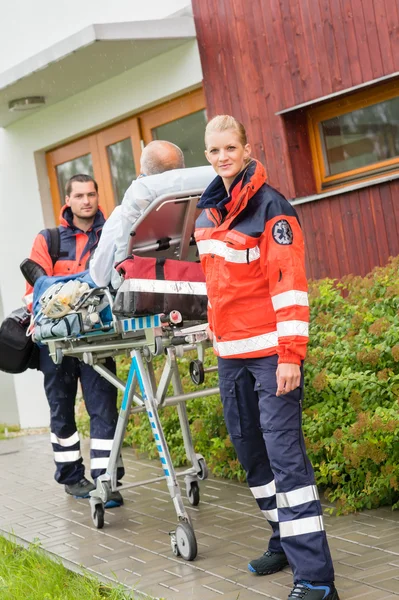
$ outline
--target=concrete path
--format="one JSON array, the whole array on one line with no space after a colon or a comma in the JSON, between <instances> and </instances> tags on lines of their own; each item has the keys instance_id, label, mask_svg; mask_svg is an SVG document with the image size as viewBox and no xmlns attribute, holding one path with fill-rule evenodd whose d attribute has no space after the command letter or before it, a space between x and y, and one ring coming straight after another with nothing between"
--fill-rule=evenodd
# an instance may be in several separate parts
<instances>
[{"instance_id":1,"label":"concrete path","mask_svg":"<svg viewBox=\"0 0 399 600\"><path fill-rule=\"evenodd\" d=\"M269 529L246 486L219 479L211 479L201 483L201 501L198 507L192 507L186 502L196 533L199 549L198 558L190 564L172 555L168 533L176 524L175 513L164 482L124 491L125 507L106 511L106 523L103 530L93 528L87 499L79 501L65 495L63 488L54 482L51 445L48 434L17 438L0 442L0 533L9 532L24 541L40 540L43 548L63 559L69 565L82 566L106 579L117 580L145 595L172 600L260 600L264 598L286 600L292 583L290 569L268 577L257 577L247 572L248 560L259 555L266 549ZM345 517L324 516L336 570L336 580L341 600L390 600L399 597L399 513L386 508ZM132 482L150 478L163 473L158 463L135 458L134 450L125 449L123 455L127 471L126 480ZM87 457L87 444L83 451Z\"/></svg>"}]
</instances>

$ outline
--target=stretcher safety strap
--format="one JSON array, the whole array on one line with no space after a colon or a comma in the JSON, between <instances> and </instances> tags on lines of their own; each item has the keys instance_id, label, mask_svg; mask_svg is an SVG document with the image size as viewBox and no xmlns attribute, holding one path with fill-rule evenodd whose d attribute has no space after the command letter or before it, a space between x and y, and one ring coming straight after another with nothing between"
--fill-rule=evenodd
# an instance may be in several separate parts
<instances>
[{"instance_id":1,"label":"stretcher safety strap","mask_svg":"<svg viewBox=\"0 0 399 600\"><path fill-rule=\"evenodd\" d=\"M75 451L58 452L54 452L54 458L55 462L60 463L67 463L74 462L78 461L81 457L80 449Z\"/></svg>"},{"instance_id":2,"label":"stretcher safety strap","mask_svg":"<svg viewBox=\"0 0 399 600\"><path fill-rule=\"evenodd\" d=\"M220 357L238 355L273 348L277 350L278 342L278 336L277 332L272 332L244 339L222 342L217 342L214 336L213 343L214 348Z\"/></svg>"},{"instance_id":3,"label":"stretcher safety strap","mask_svg":"<svg viewBox=\"0 0 399 600\"><path fill-rule=\"evenodd\" d=\"M315 485L312 485L304 487L288 492L282 493L278 492L276 495L277 508L286 508L298 506L302 504L307 503L313 501L319 500L319 497L317 489Z\"/></svg>"},{"instance_id":4,"label":"stretcher safety strap","mask_svg":"<svg viewBox=\"0 0 399 600\"><path fill-rule=\"evenodd\" d=\"M243 264L252 262L260 258L260 250L258 246L252 248L241 250L237 250L228 245L224 241L211 239L212 240L206 240L198 241L197 244L198 250L200 255L210 254L214 254L225 259L226 262L239 263Z\"/></svg>"},{"instance_id":5,"label":"stretcher safety strap","mask_svg":"<svg viewBox=\"0 0 399 600\"><path fill-rule=\"evenodd\" d=\"M250 487L250 489L253 495L256 499L259 498L268 498L273 496L276 494L276 490L275 481L273 480L265 485Z\"/></svg>"},{"instance_id":6,"label":"stretcher safety strap","mask_svg":"<svg viewBox=\"0 0 399 600\"><path fill-rule=\"evenodd\" d=\"M122 291L125 292L129 291L134 292L173 294L207 295L206 286L205 282L172 281L163 280L141 279L131 279L124 282Z\"/></svg>"},{"instance_id":7,"label":"stretcher safety strap","mask_svg":"<svg viewBox=\"0 0 399 600\"><path fill-rule=\"evenodd\" d=\"M60 438L55 435L57 434L51 433L50 435L51 439L51 443L61 445L59 446L65 447L69 447L75 445L75 444L80 442L80 439L77 431L69 437L67 438Z\"/></svg>"},{"instance_id":8,"label":"stretcher safety strap","mask_svg":"<svg viewBox=\"0 0 399 600\"><path fill-rule=\"evenodd\" d=\"M323 519L322 516L313 516L289 521L279 522L280 537L283 538L292 536L301 535L319 532L323 531L324 529Z\"/></svg>"},{"instance_id":9,"label":"stretcher safety strap","mask_svg":"<svg viewBox=\"0 0 399 600\"><path fill-rule=\"evenodd\" d=\"M307 306L309 305L307 292L296 290L291 290L276 295L271 297L272 302L274 310L277 311L277 310L291 306Z\"/></svg>"}]
</instances>

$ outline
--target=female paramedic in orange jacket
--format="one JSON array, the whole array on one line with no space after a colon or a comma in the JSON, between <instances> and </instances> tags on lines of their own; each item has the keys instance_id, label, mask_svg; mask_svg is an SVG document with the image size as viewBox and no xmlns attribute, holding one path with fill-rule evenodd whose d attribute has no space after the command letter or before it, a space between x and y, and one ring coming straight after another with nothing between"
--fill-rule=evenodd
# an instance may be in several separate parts
<instances>
[{"instance_id":1,"label":"female paramedic in orange jacket","mask_svg":"<svg viewBox=\"0 0 399 600\"><path fill-rule=\"evenodd\" d=\"M263 556L250 562L248 570L259 575L271 574L282 569L288 564L293 568L294 586L288 599L339 600L334 584L334 571L323 524L322 511L315 483L313 469L307 456L301 426L301 403L303 392L303 362L306 353L309 314L304 259L304 242L297 214L289 202L267 183L264 166L252 158L244 127L233 116L216 116L208 123L205 134L206 156L218 175L202 195L198 206L204 210L197 220L195 235L207 283L209 331L217 355L221 395L227 427L239 459L246 471L248 484L262 511L272 528L268 549Z\"/></svg>"}]
</instances>

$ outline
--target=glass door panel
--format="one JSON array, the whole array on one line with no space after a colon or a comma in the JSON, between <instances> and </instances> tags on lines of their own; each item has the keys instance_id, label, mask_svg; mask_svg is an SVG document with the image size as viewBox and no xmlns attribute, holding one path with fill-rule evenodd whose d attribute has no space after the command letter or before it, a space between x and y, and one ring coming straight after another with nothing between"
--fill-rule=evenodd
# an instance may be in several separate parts
<instances>
[{"instance_id":1,"label":"glass door panel","mask_svg":"<svg viewBox=\"0 0 399 600\"><path fill-rule=\"evenodd\" d=\"M46 153L46 160L55 219L58 224L60 210L65 202L65 185L68 179L74 175L81 173L92 176L98 182L100 198L103 196L103 183L96 137L95 135L91 135L50 151Z\"/></svg>"},{"instance_id":2,"label":"glass door panel","mask_svg":"<svg viewBox=\"0 0 399 600\"><path fill-rule=\"evenodd\" d=\"M200 166L208 164L204 154L204 134L206 123L206 115L205 110L201 110L194 113L161 125L152 129L152 136L154 140L166 140L172 142L182 149L185 159L185 167L191 167Z\"/></svg>"},{"instance_id":3,"label":"glass door panel","mask_svg":"<svg viewBox=\"0 0 399 600\"><path fill-rule=\"evenodd\" d=\"M106 129L98 133L97 136L102 173L104 181L104 194L105 198L100 201L105 204L106 211L109 216L115 206L120 204L126 191L137 176L139 171L141 148L141 138L137 118L131 118L127 120Z\"/></svg>"},{"instance_id":4,"label":"glass door panel","mask_svg":"<svg viewBox=\"0 0 399 600\"><path fill-rule=\"evenodd\" d=\"M207 164L204 153L204 135L206 122L205 99L203 89L198 89L186 95L149 110L140 117L141 127L145 144L155 139L162 139L173 142L181 148L185 157L186 167L200 166Z\"/></svg>"},{"instance_id":5,"label":"glass door panel","mask_svg":"<svg viewBox=\"0 0 399 600\"><path fill-rule=\"evenodd\" d=\"M107 151L110 170L114 195L115 204L120 204L123 198L125 192L137 175L134 161L132 143L130 138L128 138L107 146Z\"/></svg>"},{"instance_id":6,"label":"glass door panel","mask_svg":"<svg viewBox=\"0 0 399 600\"><path fill-rule=\"evenodd\" d=\"M56 166L57 179L60 198L62 206L65 202L65 194L66 196L65 188L67 181L73 176L77 174L87 174L94 178L93 163L91 153L85 155L66 162Z\"/></svg>"}]
</instances>

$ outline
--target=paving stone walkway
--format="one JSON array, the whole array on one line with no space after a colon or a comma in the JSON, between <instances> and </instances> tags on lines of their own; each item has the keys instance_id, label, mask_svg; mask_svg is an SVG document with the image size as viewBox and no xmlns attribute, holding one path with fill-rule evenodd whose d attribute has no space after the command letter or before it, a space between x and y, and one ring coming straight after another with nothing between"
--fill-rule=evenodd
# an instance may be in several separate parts
<instances>
[{"instance_id":1,"label":"paving stone walkway","mask_svg":"<svg viewBox=\"0 0 399 600\"><path fill-rule=\"evenodd\" d=\"M286 600L291 587L292 577L289 569L268 577L256 577L246 571L248 560L262 553L267 545L269 529L246 486L219 479L209 479L201 484L201 503L195 508L186 503L197 537L199 552L196 561L188 563L172 555L168 533L176 524L175 513L164 481L124 491L125 507L106 511L105 529L97 530L92 525L88 500L79 501L67 496L62 487L54 482L52 455L48 434L16 438L0 442L0 533L7 532L26 542L39 539L44 549L62 558L69 565L82 566L104 578L116 580L144 595L171 600L259 600L263 598ZM385 508L344 517L324 516L336 570L336 580L341 600L390 600L399 597L399 513ZM126 470L126 481L132 482L151 478L163 472L157 462L137 459L133 450L125 449L123 453ZM83 451L87 457L87 444Z\"/></svg>"}]
</instances>

